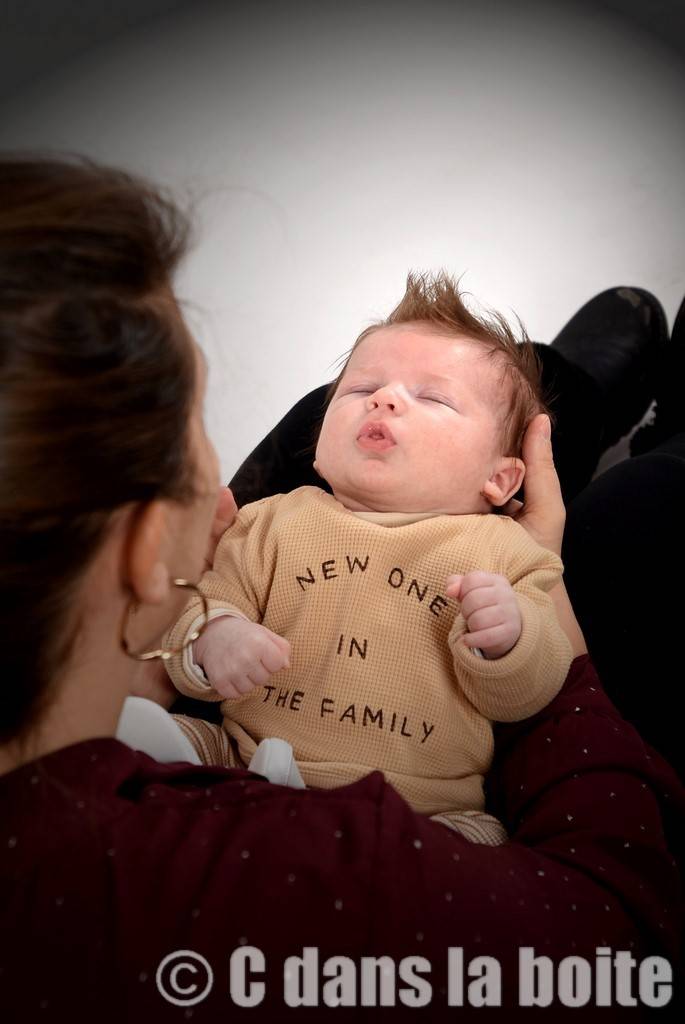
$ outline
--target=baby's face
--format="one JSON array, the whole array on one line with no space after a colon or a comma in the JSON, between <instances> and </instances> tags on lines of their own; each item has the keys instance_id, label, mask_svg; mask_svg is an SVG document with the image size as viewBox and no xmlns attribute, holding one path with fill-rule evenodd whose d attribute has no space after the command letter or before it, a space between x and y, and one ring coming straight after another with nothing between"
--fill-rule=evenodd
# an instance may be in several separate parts
<instances>
[{"instance_id":1,"label":"baby's face","mask_svg":"<svg viewBox=\"0 0 685 1024\"><path fill-rule=\"evenodd\" d=\"M316 451L316 469L332 488L336 498L349 509L460 514L490 511L493 503L501 505L520 483L520 471L516 480L502 477L517 460L502 457L500 415L505 396L500 365L472 340L448 337L423 324L405 324L377 329L355 349L326 413Z\"/></svg>"}]
</instances>

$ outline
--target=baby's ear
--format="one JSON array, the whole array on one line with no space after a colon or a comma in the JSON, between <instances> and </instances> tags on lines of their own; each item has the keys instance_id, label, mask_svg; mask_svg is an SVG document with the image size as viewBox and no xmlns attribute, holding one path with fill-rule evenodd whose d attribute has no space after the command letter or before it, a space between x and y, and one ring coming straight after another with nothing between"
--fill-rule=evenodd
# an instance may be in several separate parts
<instances>
[{"instance_id":1,"label":"baby's ear","mask_svg":"<svg viewBox=\"0 0 685 1024\"><path fill-rule=\"evenodd\" d=\"M520 489L525 473L525 466L522 460L514 457L501 457L493 473L483 487L482 494L493 506L502 507Z\"/></svg>"}]
</instances>

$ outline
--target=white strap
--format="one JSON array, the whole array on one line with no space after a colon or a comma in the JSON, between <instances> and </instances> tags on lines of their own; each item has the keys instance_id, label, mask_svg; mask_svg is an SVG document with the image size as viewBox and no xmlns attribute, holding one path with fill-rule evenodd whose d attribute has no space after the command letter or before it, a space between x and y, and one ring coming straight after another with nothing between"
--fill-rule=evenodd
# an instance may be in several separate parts
<instances>
[{"instance_id":1,"label":"white strap","mask_svg":"<svg viewBox=\"0 0 685 1024\"><path fill-rule=\"evenodd\" d=\"M186 762L196 765L201 764L200 758L187 738L168 712L157 703L141 697L128 697L125 701L116 731L116 738L133 749L142 751L161 763Z\"/></svg>"}]
</instances>

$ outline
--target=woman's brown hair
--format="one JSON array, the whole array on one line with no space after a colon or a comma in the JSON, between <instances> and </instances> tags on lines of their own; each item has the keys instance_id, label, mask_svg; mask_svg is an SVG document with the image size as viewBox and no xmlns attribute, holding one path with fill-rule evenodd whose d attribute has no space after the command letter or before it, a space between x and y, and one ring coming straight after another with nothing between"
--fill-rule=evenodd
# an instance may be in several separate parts
<instances>
[{"instance_id":1,"label":"woman's brown hair","mask_svg":"<svg viewBox=\"0 0 685 1024\"><path fill-rule=\"evenodd\" d=\"M104 538L113 512L128 504L163 497L185 502L193 496L193 473L188 454L188 425L195 392L195 355L170 291L170 278L186 246L189 224L173 203L148 184L125 173L79 159L38 159L0 156L0 540L2 675L0 686L0 741L20 734L38 712L75 639L74 598L80 580Z\"/></svg>"}]
</instances>

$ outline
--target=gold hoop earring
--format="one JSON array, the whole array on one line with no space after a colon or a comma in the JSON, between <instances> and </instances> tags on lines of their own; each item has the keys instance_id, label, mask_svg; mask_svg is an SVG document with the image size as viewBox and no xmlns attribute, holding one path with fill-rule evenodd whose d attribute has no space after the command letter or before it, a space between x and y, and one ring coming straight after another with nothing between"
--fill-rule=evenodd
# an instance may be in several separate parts
<instances>
[{"instance_id":1,"label":"gold hoop earring","mask_svg":"<svg viewBox=\"0 0 685 1024\"><path fill-rule=\"evenodd\" d=\"M209 622L209 606L206 598L197 585L184 579L179 578L172 580L173 585L180 588L184 588L194 591L201 599L204 618L203 622L191 633L183 644L173 649L161 649L144 652L132 652L125 635L130 615L136 603L130 602L123 615L120 630L120 645L125 654L134 660L145 661L159 658L166 662L174 655L180 653L193 643L205 630Z\"/></svg>"}]
</instances>

